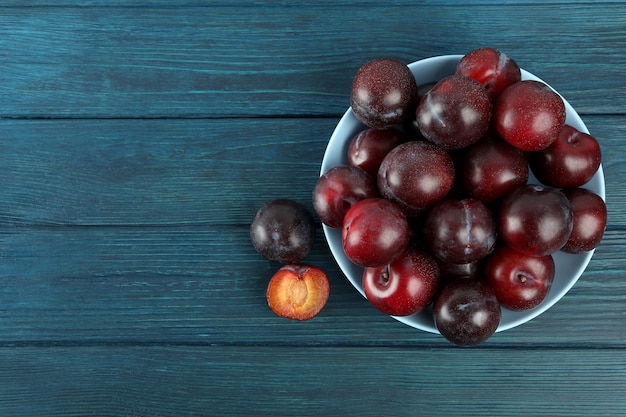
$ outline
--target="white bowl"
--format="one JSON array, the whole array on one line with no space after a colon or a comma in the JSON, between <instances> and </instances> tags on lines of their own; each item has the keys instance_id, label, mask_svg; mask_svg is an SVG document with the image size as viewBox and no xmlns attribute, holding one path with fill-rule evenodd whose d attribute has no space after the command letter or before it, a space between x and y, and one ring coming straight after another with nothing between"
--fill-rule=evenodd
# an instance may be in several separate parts
<instances>
[{"instance_id":1,"label":"white bowl","mask_svg":"<svg viewBox=\"0 0 626 417\"><path fill-rule=\"evenodd\" d=\"M507 330L527 322L546 311L565 295L581 276L593 255L593 251L580 254L570 254L559 252L553 254L556 266L556 272L552 287L544 300L539 306L527 311L514 311L503 308L501 322L496 332ZM368 128L357 120L351 109L348 109L337 125L329 141L322 162L320 175L335 166L347 164L347 151L350 140L359 132ZM457 64L463 55L448 55L424 59L408 65L416 79L418 85L439 80L445 76L453 74ZM351 262L344 253L341 240L341 230L328 227L324 225L323 229L331 251L339 266L353 286L365 297L362 285L363 268ZM401 322L418 329L433 333L439 333L435 326L432 315L430 307L409 317L393 317ZM584 187L593 191L605 200L605 181L601 165L596 174ZM589 133L583 121L568 102L563 98L566 109L566 123L584 132ZM522 69L522 79L544 81ZM528 183L539 183L531 174Z\"/></svg>"}]
</instances>

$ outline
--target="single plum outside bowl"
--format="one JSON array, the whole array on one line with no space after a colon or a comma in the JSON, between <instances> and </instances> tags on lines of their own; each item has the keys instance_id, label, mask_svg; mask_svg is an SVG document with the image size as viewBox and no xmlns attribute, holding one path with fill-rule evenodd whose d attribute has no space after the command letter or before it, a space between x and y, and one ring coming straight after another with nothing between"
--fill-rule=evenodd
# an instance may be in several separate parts
<instances>
[{"instance_id":1,"label":"single plum outside bowl","mask_svg":"<svg viewBox=\"0 0 626 417\"><path fill-rule=\"evenodd\" d=\"M507 330L527 322L541 314L551 307L569 291L582 274L590 261L594 251L586 252L582 254L570 254L559 251L553 255L556 267L555 277L551 289L541 304L531 310L523 311L513 311L503 307L501 321L497 332ZM331 136L322 161L320 176L334 166L347 165L347 149L352 138L367 127L356 119L351 109L348 109L339 122ZM414 62L408 65L414 76L418 85L440 80L444 77L453 74L462 55L447 55L428 58ZM337 263L352 285L365 297L362 282L363 267L354 264L345 255L341 239L341 230L322 225L330 249ZM410 316L401 317L393 316L396 320L426 332L439 333L434 323L431 306L424 310ZM605 199L605 184L602 166L600 166L594 177L582 187L589 189ZM590 133L582 120L569 103L563 98L566 110L566 123L586 133ZM545 81L522 69L522 80ZM528 183L541 183L530 173Z\"/></svg>"}]
</instances>

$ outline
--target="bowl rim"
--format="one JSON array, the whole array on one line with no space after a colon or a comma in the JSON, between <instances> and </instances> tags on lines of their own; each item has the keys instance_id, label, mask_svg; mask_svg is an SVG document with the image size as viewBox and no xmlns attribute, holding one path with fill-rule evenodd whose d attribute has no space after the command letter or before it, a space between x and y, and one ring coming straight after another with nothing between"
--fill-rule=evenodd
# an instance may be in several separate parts
<instances>
[{"instance_id":1,"label":"bowl rim","mask_svg":"<svg viewBox=\"0 0 626 417\"><path fill-rule=\"evenodd\" d=\"M558 265L570 264L575 260L579 264L575 272L570 275L570 279L562 278L557 286L553 285L543 302L533 309L520 312L509 310L503 307L503 319L495 332L508 330L525 323L544 313L568 293L585 271L595 251L593 250L580 254L569 254L559 251L554 256L558 275L560 272ZM350 137L367 127L357 120L352 110L348 108L335 127L326 147L320 170L320 176L337 164L336 147L342 147L344 155L342 159L347 162L346 150L348 141L346 131L354 131ZM346 257L341 244L341 231L322 224L325 239L334 258L342 272L359 293L365 298L365 294L360 283L363 268L353 263ZM408 64L419 84L435 80L420 80L420 73L421 67L428 66L438 68L453 68L464 55L441 55L425 58ZM439 334L432 318L432 305L421 312L406 317L390 316L396 320L409 326L431 333ZM557 91L547 83L535 75L521 68L522 80L535 80L546 84L562 98L565 105L567 117L565 122L586 133L590 133L582 119L566 99ZM606 189L602 163L594 176L583 188L588 188L597 194L606 202ZM533 181L538 182L531 172L529 182ZM555 281L560 276L555 274ZM440 74L439 79L445 76Z\"/></svg>"}]
</instances>

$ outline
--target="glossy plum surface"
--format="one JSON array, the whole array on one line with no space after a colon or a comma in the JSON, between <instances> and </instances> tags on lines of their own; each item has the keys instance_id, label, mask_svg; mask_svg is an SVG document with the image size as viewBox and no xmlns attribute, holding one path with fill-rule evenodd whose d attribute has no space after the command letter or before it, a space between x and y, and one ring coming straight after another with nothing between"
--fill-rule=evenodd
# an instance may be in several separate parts
<instances>
[{"instance_id":1,"label":"glossy plum surface","mask_svg":"<svg viewBox=\"0 0 626 417\"><path fill-rule=\"evenodd\" d=\"M546 149L530 154L529 161L532 172L542 183L553 187L572 188L581 186L588 182L598 170L601 162L601 149L597 140L592 136L566 124L558 135L556 140Z\"/></svg>"},{"instance_id":2,"label":"glossy plum surface","mask_svg":"<svg viewBox=\"0 0 626 417\"><path fill-rule=\"evenodd\" d=\"M573 229L572 213L569 201L563 193L559 190L538 185L527 185L519 188L504 199L497 215L497 225L500 236L510 247L524 254L532 256L543 256L551 254L561 249L567 241Z\"/></svg>"},{"instance_id":3,"label":"glossy plum surface","mask_svg":"<svg viewBox=\"0 0 626 417\"><path fill-rule=\"evenodd\" d=\"M500 303L507 308L519 311L534 308L544 300L551 288L555 273L555 264L552 255L538 256L525 255L512 249L504 244L500 244L486 260L485 269L485 277L493 289Z\"/></svg>"},{"instance_id":4,"label":"glossy plum surface","mask_svg":"<svg viewBox=\"0 0 626 417\"><path fill-rule=\"evenodd\" d=\"M524 80L511 85L501 93L496 102L494 112L494 124L499 135L516 147L526 151L536 151L544 149L554 142L565 123L566 117L566 110L562 98L545 84L535 80Z\"/></svg>"},{"instance_id":5,"label":"glossy plum surface","mask_svg":"<svg viewBox=\"0 0 626 417\"><path fill-rule=\"evenodd\" d=\"M359 168L347 165L333 167L318 179L313 191L312 201L314 210L322 222L330 227L337 228L341 227L346 213L351 206L358 201L368 198L372 198L377 196L378 192L373 178L365 172Z\"/></svg>"},{"instance_id":6,"label":"glossy plum surface","mask_svg":"<svg viewBox=\"0 0 626 417\"><path fill-rule=\"evenodd\" d=\"M418 104L415 118L422 135L428 140L446 149L456 149L465 147L477 141L485 135L489 129L492 115L492 101L485 88L478 82L468 77L457 75L452 75L444 78L428 91Z\"/></svg>"},{"instance_id":7,"label":"glossy plum surface","mask_svg":"<svg viewBox=\"0 0 626 417\"><path fill-rule=\"evenodd\" d=\"M596 248L601 241L606 229L608 213L606 205L604 201L600 196L589 190L582 188L563 189L563 192L569 201L571 206L573 221L573 230L568 240L562 250L569 253L581 253L590 251Z\"/></svg>"},{"instance_id":8,"label":"glossy plum surface","mask_svg":"<svg viewBox=\"0 0 626 417\"><path fill-rule=\"evenodd\" d=\"M401 131L397 129L372 129L370 128L358 133L350 142L347 153L348 157L348 164L360 168L369 174L374 180L377 176L378 170L385 156L394 148L400 144L409 141L408 137Z\"/></svg>"},{"instance_id":9,"label":"glossy plum surface","mask_svg":"<svg viewBox=\"0 0 626 417\"><path fill-rule=\"evenodd\" d=\"M409 212L421 210L444 198L452 187L454 179L454 166L450 155L444 150L437 146L426 142L412 141L400 145L393 149L384 159L379 169L377 182L379 191L384 197L397 202Z\"/></svg>"},{"instance_id":10,"label":"glossy plum surface","mask_svg":"<svg viewBox=\"0 0 626 417\"><path fill-rule=\"evenodd\" d=\"M344 219L342 230L342 243L345 254L355 264L366 267L390 264L402 255L407 248L410 237L410 229L406 217L400 208L391 201L380 198L373 198L359 201L348 210Z\"/></svg>"},{"instance_id":11,"label":"glossy plum surface","mask_svg":"<svg viewBox=\"0 0 626 417\"><path fill-rule=\"evenodd\" d=\"M403 130L411 140L425 140L425 139L420 130L416 118L415 120L415 114L411 118L403 123ZM418 85L418 97L417 101L418 105L421 100L437 83L435 80L430 82L422 83Z\"/></svg>"},{"instance_id":12,"label":"glossy plum surface","mask_svg":"<svg viewBox=\"0 0 626 417\"><path fill-rule=\"evenodd\" d=\"M357 72L353 81L350 99L351 107L356 117L368 127L380 129L392 127L399 124L413 116L417 103L417 85L415 79L407 65L393 58L379 58L367 62L361 66Z\"/></svg>"},{"instance_id":13,"label":"glossy plum surface","mask_svg":"<svg viewBox=\"0 0 626 417\"><path fill-rule=\"evenodd\" d=\"M257 212L250 226L250 235L252 243L259 254L270 260L285 263L296 263L305 258L313 247L315 235L315 224L313 216L304 205L289 199L277 199L266 202Z\"/></svg>"},{"instance_id":14,"label":"glossy plum surface","mask_svg":"<svg viewBox=\"0 0 626 417\"><path fill-rule=\"evenodd\" d=\"M485 281L473 279L461 278L446 282L435 298L433 305L433 315L436 326L440 333L452 343L462 346L472 346L477 345L485 341L494 334L501 320L502 310L493 290Z\"/></svg>"},{"instance_id":15,"label":"glossy plum surface","mask_svg":"<svg viewBox=\"0 0 626 417\"><path fill-rule=\"evenodd\" d=\"M364 268L363 285L366 297L372 305L385 314L396 316L407 316L421 311L430 304L436 292L439 282L440 275L438 266L434 258L424 251L414 248L409 248L402 256L390 264L376 267Z\"/></svg>"},{"instance_id":16,"label":"glossy plum surface","mask_svg":"<svg viewBox=\"0 0 626 417\"><path fill-rule=\"evenodd\" d=\"M426 217L424 224L424 240L430 252L435 256L443 261L455 264L465 264L482 259L489 253L495 244L497 232L494 217L486 204L476 199L455 200L447 199L439 202L432 207Z\"/></svg>"},{"instance_id":17,"label":"glossy plum surface","mask_svg":"<svg viewBox=\"0 0 626 417\"><path fill-rule=\"evenodd\" d=\"M526 153L515 147L497 136L487 136L469 147L465 152L459 164L459 179L464 189L473 197L481 200L490 203L512 192L519 187L527 183L529 174L528 162Z\"/></svg>"},{"instance_id":18,"label":"glossy plum surface","mask_svg":"<svg viewBox=\"0 0 626 417\"><path fill-rule=\"evenodd\" d=\"M516 62L504 53L496 49L487 47L475 49L471 51L462 57L457 66L455 73L459 75L463 75L474 79L484 86L492 99L496 98L509 86L521 80L521 72L520 68Z\"/></svg>"}]
</instances>

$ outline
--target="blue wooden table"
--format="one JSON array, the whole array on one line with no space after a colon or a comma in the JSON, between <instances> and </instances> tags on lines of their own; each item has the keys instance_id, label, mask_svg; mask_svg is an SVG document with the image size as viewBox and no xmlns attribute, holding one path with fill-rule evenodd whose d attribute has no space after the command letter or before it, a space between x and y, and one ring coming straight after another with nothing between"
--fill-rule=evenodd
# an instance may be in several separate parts
<instances>
[{"instance_id":1,"label":"blue wooden table","mask_svg":"<svg viewBox=\"0 0 626 417\"><path fill-rule=\"evenodd\" d=\"M0 416L336 416L626 416L626 212L626 1L552 1L367 1L320 2L171 0L3 0L0 13ZM378 313L353 289L334 262L319 227L315 249L306 260L325 269L331 278L331 294L325 309L312 321L297 323L276 317L266 305L265 288L277 266L256 254L249 240L249 224L258 207L269 198L290 197L312 208L311 196L327 141L347 106L351 80L360 65L377 56L393 56L407 63L433 55L462 54L481 46L497 47L564 94L602 145L609 214L607 233L583 276L565 298L531 323L497 334L477 348L457 348L437 335L419 331Z\"/></svg>"}]
</instances>

